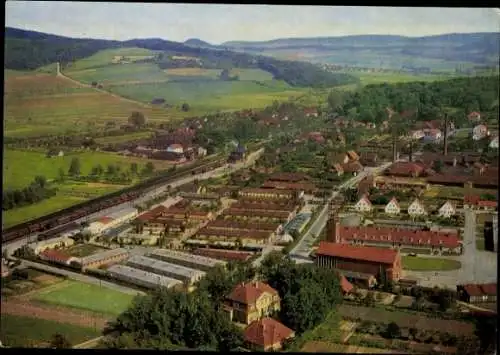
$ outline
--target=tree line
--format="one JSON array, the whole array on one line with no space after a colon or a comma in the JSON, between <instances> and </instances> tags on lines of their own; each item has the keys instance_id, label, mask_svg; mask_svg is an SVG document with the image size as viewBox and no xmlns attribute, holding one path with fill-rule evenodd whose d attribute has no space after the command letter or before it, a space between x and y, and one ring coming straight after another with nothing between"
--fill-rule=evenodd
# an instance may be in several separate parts
<instances>
[{"instance_id":1,"label":"tree line","mask_svg":"<svg viewBox=\"0 0 500 355\"><path fill-rule=\"evenodd\" d=\"M5 211L33 204L56 195L56 189L48 187L47 179L43 176L36 176L31 184L26 187L18 189L8 189L4 192L2 209Z\"/></svg>"}]
</instances>

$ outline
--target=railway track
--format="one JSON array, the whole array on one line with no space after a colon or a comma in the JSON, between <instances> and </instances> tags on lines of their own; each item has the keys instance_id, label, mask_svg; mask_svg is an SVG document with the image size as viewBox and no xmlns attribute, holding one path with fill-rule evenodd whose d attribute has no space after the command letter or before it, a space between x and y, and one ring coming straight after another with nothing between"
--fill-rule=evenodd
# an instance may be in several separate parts
<instances>
[{"instance_id":1,"label":"railway track","mask_svg":"<svg viewBox=\"0 0 500 355\"><path fill-rule=\"evenodd\" d=\"M206 172L222 166L226 163L226 159L222 158L217 158L198 166L179 171L173 172L165 176L158 176L147 180L141 183L110 194L75 205L63 210L14 226L2 231L2 243L12 242L26 237L34 233L41 233L41 239L47 239L51 237L49 232L45 237L43 233L57 227L67 225L74 221L111 207L134 200L162 185L180 178L187 176Z\"/></svg>"}]
</instances>

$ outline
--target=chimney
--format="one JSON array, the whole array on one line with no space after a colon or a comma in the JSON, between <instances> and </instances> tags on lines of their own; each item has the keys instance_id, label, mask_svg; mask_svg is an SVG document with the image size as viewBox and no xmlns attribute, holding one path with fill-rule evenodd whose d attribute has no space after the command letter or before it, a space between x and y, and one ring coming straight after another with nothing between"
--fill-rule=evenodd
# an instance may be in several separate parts
<instances>
[{"instance_id":1,"label":"chimney","mask_svg":"<svg viewBox=\"0 0 500 355\"><path fill-rule=\"evenodd\" d=\"M444 150L443 155L446 156L448 152L447 150L448 136L448 118L447 114L445 114L444 121Z\"/></svg>"}]
</instances>

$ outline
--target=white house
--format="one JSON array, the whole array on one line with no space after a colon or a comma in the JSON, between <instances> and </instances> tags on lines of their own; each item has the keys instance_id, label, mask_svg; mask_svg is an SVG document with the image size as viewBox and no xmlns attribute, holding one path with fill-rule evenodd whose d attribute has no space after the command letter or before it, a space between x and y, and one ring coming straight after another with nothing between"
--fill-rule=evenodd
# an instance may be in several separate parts
<instances>
[{"instance_id":1,"label":"white house","mask_svg":"<svg viewBox=\"0 0 500 355\"><path fill-rule=\"evenodd\" d=\"M359 212L370 212L372 209L372 205L368 198L367 199L366 195L363 195L359 201L358 201L354 207L355 210Z\"/></svg>"},{"instance_id":2,"label":"white house","mask_svg":"<svg viewBox=\"0 0 500 355\"><path fill-rule=\"evenodd\" d=\"M472 135L473 140L480 140L484 138L489 134L487 126L480 124L482 125L478 125L473 128L473 137Z\"/></svg>"},{"instance_id":3,"label":"white house","mask_svg":"<svg viewBox=\"0 0 500 355\"><path fill-rule=\"evenodd\" d=\"M438 211L438 215L439 217L448 218L456 214L456 210L453 204L449 201L447 201L440 207Z\"/></svg>"},{"instance_id":4,"label":"white house","mask_svg":"<svg viewBox=\"0 0 500 355\"><path fill-rule=\"evenodd\" d=\"M183 153L184 151L183 146L179 144L171 144L167 149L168 152Z\"/></svg>"},{"instance_id":5,"label":"white house","mask_svg":"<svg viewBox=\"0 0 500 355\"><path fill-rule=\"evenodd\" d=\"M418 199L415 199L410 205L408 208L408 214L413 217L416 216L422 216L427 214L427 213L424 206L423 205Z\"/></svg>"},{"instance_id":6,"label":"white house","mask_svg":"<svg viewBox=\"0 0 500 355\"><path fill-rule=\"evenodd\" d=\"M202 147L198 147L197 154L198 156L202 157L207 155L207 151L206 149Z\"/></svg>"},{"instance_id":7,"label":"white house","mask_svg":"<svg viewBox=\"0 0 500 355\"><path fill-rule=\"evenodd\" d=\"M499 137L497 136L495 136L491 141L489 145L490 148L497 149L499 148Z\"/></svg>"},{"instance_id":8,"label":"white house","mask_svg":"<svg viewBox=\"0 0 500 355\"><path fill-rule=\"evenodd\" d=\"M385 213L388 214L396 215L400 213L401 210L398 202L394 196L385 207Z\"/></svg>"},{"instance_id":9,"label":"white house","mask_svg":"<svg viewBox=\"0 0 500 355\"><path fill-rule=\"evenodd\" d=\"M425 135L423 130L419 129L421 130L416 130L410 131L410 136L412 139L419 140L423 138L424 138Z\"/></svg>"}]
</instances>

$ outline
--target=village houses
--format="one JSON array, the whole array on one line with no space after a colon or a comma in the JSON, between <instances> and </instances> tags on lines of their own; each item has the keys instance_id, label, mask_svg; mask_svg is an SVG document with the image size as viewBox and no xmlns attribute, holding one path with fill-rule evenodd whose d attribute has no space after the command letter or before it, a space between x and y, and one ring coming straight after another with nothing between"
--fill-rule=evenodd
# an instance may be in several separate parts
<instances>
[{"instance_id":1,"label":"village houses","mask_svg":"<svg viewBox=\"0 0 500 355\"><path fill-rule=\"evenodd\" d=\"M447 201L439 208L438 212L438 216L444 218L450 218L450 217L455 215L456 214L456 210L454 205L450 202L452 201Z\"/></svg>"},{"instance_id":2,"label":"village houses","mask_svg":"<svg viewBox=\"0 0 500 355\"><path fill-rule=\"evenodd\" d=\"M395 215L399 214L401 210L398 202L394 196L385 207L385 213L391 215Z\"/></svg>"},{"instance_id":3,"label":"village houses","mask_svg":"<svg viewBox=\"0 0 500 355\"><path fill-rule=\"evenodd\" d=\"M408 210L408 214L413 217L422 216L426 215L427 213L424 206L423 205L418 199L416 199L409 205Z\"/></svg>"},{"instance_id":4,"label":"village houses","mask_svg":"<svg viewBox=\"0 0 500 355\"><path fill-rule=\"evenodd\" d=\"M479 112L471 112L468 116L469 121L474 122L479 122L481 120L481 116Z\"/></svg>"},{"instance_id":5,"label":"village houses","mask_svg":"<svg viewBox=\"0 0 500 355\"><path fill-rule=\"evenodd\" d=\"M354 207L355 210L359 212L368 212L372 211L372 205L367 196L365 195L363 195L359 201L358 201Z\"/></svg>"}]
</instances>

